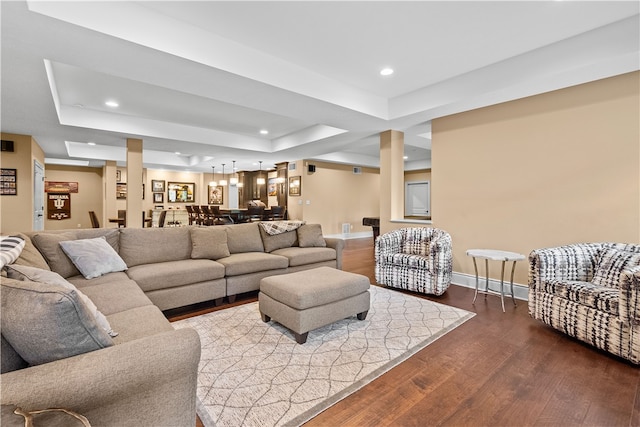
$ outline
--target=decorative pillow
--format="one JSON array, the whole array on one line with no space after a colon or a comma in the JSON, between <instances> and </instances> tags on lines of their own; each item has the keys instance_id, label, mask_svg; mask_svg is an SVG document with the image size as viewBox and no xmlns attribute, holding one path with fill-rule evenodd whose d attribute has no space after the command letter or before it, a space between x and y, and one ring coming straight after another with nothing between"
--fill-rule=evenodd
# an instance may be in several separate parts
<instances>
[{"instance_id":1,"label":"decorative pillow","mask_svg":"<svg viewBox=\"0 0 640 427\"><path fill-rule=\"evenodd\" d=\"M1 268L16 261L20 255L22 251L25 246L25 240L20 237L16 236L0 236L0 268Z\"/></svg>"},{"instance_id":2,"label":"decorative pillow","mask_svg":"<svg viewBox=\"0 0 640 427\"><path fill-rule=\"evenodd\" d=\"M120 256L116 252L107 242L105 236L93 239L86 239L65 241L61 241L60 245L65 253L71 260L83 276L87 279L95 278L111 272L118 272L126 270L127 266Z\"/></svg>"},{"instance_id":3,"label":"decorative pillow","mask_svg":"<svg viewBox=\"0 0 640 427\"><path fill-rule=\"evenodd\" d=\"M191 258L196 259L218 259L230 256L229 249L227 243L227 233L224 227L214 227L198 227L190 229L192 246Z\"/></svg>"},{"instance_id":4,"label":"decorative pillow","mask_svg":"<svg viewBox=\"0 0 640 427\"><path fill-rule=\"evenodd\" d=\"M2 307L1 316L2 335L21 357L31 365L37 365L112 346L114 341L97 323L94 317L78 296L77 290L54 284L46 284L8 279L2 281L2 291L0 295Z\"/></svg>"},{"instance_id":5,"label":"decorative pillow","mask_svg":"<svg viewBox=\"0 0 640 427\"><path fill-rule=\"evenodd\" d=\"M623 270L635 266L640 265L640 253L636 253L618 250L619 249L610 248L603 251L597 264L592 283L609 287L618 288L620 283L620 276Z\"/></svg>"},{"instance_id":6,"label":"decorative pillow","mask_svg":"<svg viewBox=\"0 0 640 427\"><path fill-rule=\"evenodd\" d=\"M45 259L38 249L35 246L31 240L31 238L26 235L22 233L17 233L17 236L23 238L25 241L25 246L15 264L24 265L41 268L41 269L50 270L50 268Z\"/></svg>"},{"instance_id":7,"label":"decorative pillow","mask_svg":"<svg viewBox=\"0 0 640 427\"><path fill-rule=\"evenodd\" d=\"M239 224L226 226L227 234L227 244L231 254L249 252L264 252L264 248L257 223L250 223L246 224Z\"/></svg>"},{"instance_id":8,"label":"decorative pillow","mask_svg":"<svg viewBox=\"0 0 640 427\"><path fill-rule=\"evenodd\" d=\"M263 227L259 227L260 234L263 242L265 252L271 252L278 249L286 248L299 245L298 244L297 230L289 231L275 235L269 235Z\"/></svg>"},{"instance_id":9,"label":"decorative pillow","mask_svg":"<svg viewBox=\"0 0 640 427\"><path fill-rule=\"evenodd\" d=\"M38 233L32 236L32 241L44 257L51 270L57 272L64 278L66 278L80 274L69 258L67 257L59 244L61 241L74 240L77 235L73 232L66 232L62 233Z\"/></svg>"},{"instance_id":10,"label":"decorative pillow","mask_svg":"<svg viewBox=\"0 0 640 427\"><path fill-rule=\"evenodd\" d=\"M326 242L323 237L322 233L321 224L306 224L297 229L297 233L300 247L326 247Z\"/></svg>"},{"instance_id":11,"label":"decorative pillow","mask_svg":"<svg viewBox=\"0 0 640 427\"><path fill-rule=\"evenodd\" d=\"M57 273L33 267L17 265L12 265L7 268L7 274L9 278L24 281L28 281L62 286L70 291L75 290L82 301L93 315L99 326L113 338L119 334L113 331L107 318L100 312L91 299Z\"/></svg>"}]
</instances>

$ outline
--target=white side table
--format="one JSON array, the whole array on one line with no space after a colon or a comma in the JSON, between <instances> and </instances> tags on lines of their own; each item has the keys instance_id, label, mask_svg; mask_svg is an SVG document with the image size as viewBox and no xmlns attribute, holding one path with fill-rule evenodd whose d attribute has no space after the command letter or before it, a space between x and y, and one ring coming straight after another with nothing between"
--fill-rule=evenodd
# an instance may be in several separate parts
<instances>
[{"instance_id":1,"label":"white side table","mask_svg":"<svg viewBox=\"0 0 640 427\"><path fill-rule=\"evenodd\" d=\"M513 252L489 249L470 249L465 253L473 258L476 280L475 292L473 301L474 305L477 298L478 292L485 294L485 299L487 294L501 295L502 311L505 312L504 299L504 279L505 265L507 261L513 261L511 272L510 289L510 295L515 306L516 304L513 287L513 281L516 262L525 259L525 255ZM489 260L496 261L502 261L502 266L500 288L499 292L489 288ZM478 270L476 262L476 258L484 259L486 276L485 287L485 291L479 290L479 279Z\"/></svg>"}]
</instances>

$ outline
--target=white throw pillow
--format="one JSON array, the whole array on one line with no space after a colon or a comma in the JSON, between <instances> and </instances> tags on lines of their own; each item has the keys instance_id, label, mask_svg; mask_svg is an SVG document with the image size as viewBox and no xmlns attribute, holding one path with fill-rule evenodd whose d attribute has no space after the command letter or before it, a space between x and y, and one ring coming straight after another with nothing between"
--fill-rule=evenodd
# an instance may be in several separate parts
<instances>
[{"instance_id":1,"label":"white throw pillow","mask_svg":"<svg viewBox=\"0 0 640 427\"><path fill-rule=\"evenodd\" d=\"M127 265L113 248L109 244L103 236L98 238L61 241L59 244L64 252L83 276L87 279L95 278L111 272L119 272L127 269Z\"/></svg>"},{"instance_id":2,"label":"white throw pillow","mask_svg":"<svg viewBox=\"0 0 640 427\"><path fill-rule=\"evenodd\" d=\"M7 277L13 279L61 286L70 291L75 290L79 298L85 305L88 310L95 318L96 322L109 336L114 337L118 335L111 327L109 322L105 315L99 311L91 299L57 273L50 271L28 266L18 265L11 265L7 267Z\"/></svg>"},{"instance_id":3,"label":"white throw pillow","mask_svg":"<svg viewBox=\"0 0 640 427\"><path fill-rule=\"evenodd\" d=\"M0 269L16 261L20 255L22 251L25 246L25 241L21 238L17 236L0 236Z\"/></svg>"}]
</instances>

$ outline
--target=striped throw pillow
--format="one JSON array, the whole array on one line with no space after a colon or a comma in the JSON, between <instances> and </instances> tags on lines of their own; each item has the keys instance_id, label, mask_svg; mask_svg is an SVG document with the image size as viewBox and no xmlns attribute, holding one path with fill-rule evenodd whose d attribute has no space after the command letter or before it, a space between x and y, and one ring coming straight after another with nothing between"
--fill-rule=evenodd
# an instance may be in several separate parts
<instances>
[{"instance_id":1,"label":"striped throw pillow","mask_svg":"<svg viewBox=\"0 0 640 427\"><path fill-rule=\"evenodd\" d=\"M5 266L14 262L17 260L25 246L25 242L22 238L15 236L0 236L0 261L1 265L0 268L4 268Z\"/></svg>"}]
</instances>

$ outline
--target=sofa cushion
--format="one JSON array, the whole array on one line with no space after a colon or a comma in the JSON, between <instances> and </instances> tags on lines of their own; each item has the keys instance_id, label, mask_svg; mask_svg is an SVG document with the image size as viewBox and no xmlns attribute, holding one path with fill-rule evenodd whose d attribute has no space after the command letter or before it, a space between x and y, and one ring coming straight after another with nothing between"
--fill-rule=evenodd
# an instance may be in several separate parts
<instances>
[{"instance_id":1,"label":"sofa cushion","mask_svg":"<svg viewBox=\"0 0 640 427\"><path fill-rule=\"evenodd\" d=\"M619 288L620 282L620 276L623 270L640 265L640 253L629 252L612 248L606 248L601 254L595 270L592 282L597 285L606 286L614 288Z\"/></svg>"},{"instance_id":2,"label":"sofa cushion","mask_svg":"<svg viewBox=\"0 0 640 427\"><path fill-rule=\"evenodd\" d=\"M1 294L2 306L1 319L2 334L8 342L25 361L32 365L37 365L111 346L113 342L112 338L96 323L95 318L78 296L78 291L58 284L46 284L8 279L2 281L2 290Z\"/></svg>"},{"instance_id":3,"label":"sofa cushion","mask_svg":"<svg viewBox=\"0 0 640 427\"><path fill-rule=\"evenodd\" d=\"M227 234L227 242L230 253L232 254L248 252L264 252L264 248L260 234L258 223L248 223L246 224L241 224L226 226Z\"/></svg>"},{"instance_id":4,"label":"sofa cushion","mask_svg":"<svg viewBox=\"0 0 640 427\"><path fill-rule=\"evenodd\" d=\"M289 266L291 267L303 265L336 260L337 255L335 249L331 248L313 247L305 248L291 247L276 250L271 254L284 256L289 259Z\"/></svg>"},{"instance_id":5,"label":"sofa cushion","mask_svg":"<svg viewBox=\"0 0 640 427\"><path fill-rule=\"evenodd\" d=\"M171 227L169 228L127 228L121 229L120 242L120 255L127 265L129 267L140 265L182 260L190 259L191 253L191 241L189 227Z\"/></svg>"},{"instance_id":6,"label":"sofa cushion","mask_svg":"<svg viewBox=\"0 0 640 427\"><path fill-rule=\"evenodd\" d=\"M619 290L614 288L595 284L591 282L577 281L562 281L554 280L541 283L540 291L549 294L608 313L614 316L618 316L619 310Z\"/></svg>"},{"instance_id":7,"label":"sofa cushion","mask_svg":"<svg viewBox=\"0 0 640 427\"><path fill-rule=\"evenodd\" d=\"M225 228L221 227L192 227L190 231L192 245L191 258L196 259L216 259L226 257L230 255L229 249L227 243L227 233Z\"/></svg>"},{"instance_id":8,"label":"sofa cushion","mask_svg":"<svg viewBox=\"0 0 640 427\"><path fill-rule=\"evenodd\" d=\"M154 305L143 306L124 311L108 316L110 322L121 332L118 337L114 337L114 344L120 344L160 333L174 330L174 328L162 313L159 308Z\"/></svg>"},{"instance_id":9,"label":"sofa cushion","mask_svg":"<svg viewBox=\"0 0 640 427\"><path fill-rule=\"evenodd\" d=\"M270 253L276 250L284 248L288 248L294 246L298 246L298 239L297 230L294 230L274 235L270 235L262 228L264 227L259 227L259 231L261 236L265 252L269 252Z\"/></svg>"},{"instance_id":10,"label":"sofa cushion","mask_svg":"<svg viewBox=\"0 0 640 427\"><path fill-rule=\"evenodd\" d=\"M103 275L96 278L88 279L81 275L73 276L65 279L81 290L87 287L116 282L124 280L130 280L125 272L115 272Z\"/></svg>"},{"instance_id":11,"label":"sofa cushion","mask_svg":"<svg viewBox=\"0 0 640 427\"><path fill-rule=\"evenodd\" d=\"M80 290L91 299L102 313L108 317L112 314L148 305L153 305L151 301L133 280L126 278L124 280L86 287ZM115 329L118 333L122 332L116 328Z\"/></svg>"},{"instance_id":12,"label":"sofa cushion","mask_svg":"<svg viewBox=\"0 0 640 427\"><path fill-rule=\"evenodd\" d=\"M11 264L17 260L25 246L25 241L22 237L16 236L0 236L0 268L2 268L6 265Z\"/></svg>"},{"instance_id":13,"label":"sofa cushion","mask_svg":"<svg viewBox=\"0 0 640 427\"><path fill-rule=\"evenodd\" d=\"M129 268L127 272L128 276L138 284L142 290L146 292L159 289L169 288L223 278L225 275L225 267L217 261L200 259L188 259L186 260L140 265Z\"/></svg>"},{"instance_id":14,"label":"sofa cushion","mask_svg":"<svg viewBox=\"0 0 640 427\"><path fill-rule=\"evenodd\" d=\"M104 236L98 238L61 241L60 245L65 253L80 272L86 279L90 279L98 277L108 273L127 270L127 266L122 259L117 253L107 242Z\"/></svg>"},{"instance_id":15,"label":"sofa cushion","mask_svg":"<svg viewBox=\"0 0 640 427\"><path fill-rule=\"evenodd\" d=\"M32 236L32 240L37 248L42 254L47 262L51 270L56 272L65 278L80 274L69 258L62 249L59 243L63 241L74 240L80 238L93 238L103 236L117 253L119 247L118 230L100 229L90 230L66 231L59 233L37 233Z\"/></svg>"},{"instance_id":16,"label":"sofa cushion","mask_svg":"<svg viewBox=\"0 0 640 427\"><path fill-rule=\"evenodd\" d=\"M297 229L298 238L300 247L326 247L326 242L322 234L321 224L306 224Z\"/></svg>"},{"instance_id":17,"label":"sofa cushion","mask_svg":"<svg viewBox=\"0 0 640 427\"><path fill-rule=\"evenodd\" d=\"M103 313L100 312L92 300L84 293L80 291L73 285L56 273L52 271L40 269L34 267L17 265L7 266L7 274L9 278L24 281L28 281L45 284L59 285L71 290L76 290L79 298L86 306L93 316L100 327L112 337L118 335L112 329Z\"/></svg>"},{"instance_id":18,"label":"sofa cushion","mask_svg":"<svg viewBox=\"0 0 640 427\"><path fill-rule=\"evenodd\" d=\"M269 254L262 252L246 252L233 254L230 256L216 261L224 265L226 277L271 270L280 269L288 267L289 262L286 257L277 255Z\"/></svg>"},{"instance_id":19,"label":"sofa cushion","mask_svg":"<svg viewBox=\"0 0 640 427\"><path fill-rule=\"evenodd\" d=\"M31 240L31 238L21 233L15 234L25 240L25 246L17 260L16 259L15 264L21 265L25 265L39 268L47 270L50 270L50 268L43 256L40 252L35 246Z\"/></svg>"},{"instance_id":20,"label":"sofa cushion","mask_svg":"<svg viewBox=\"0 0 640 427\"><path fill-rule=\"evenodd\" d=\"M3 335L1 336L0 353L0 373L4 373L13 371L21 369L28 367L28 363L24 361L11 345L7 342Z\"/></svg>"}]
</instances>

